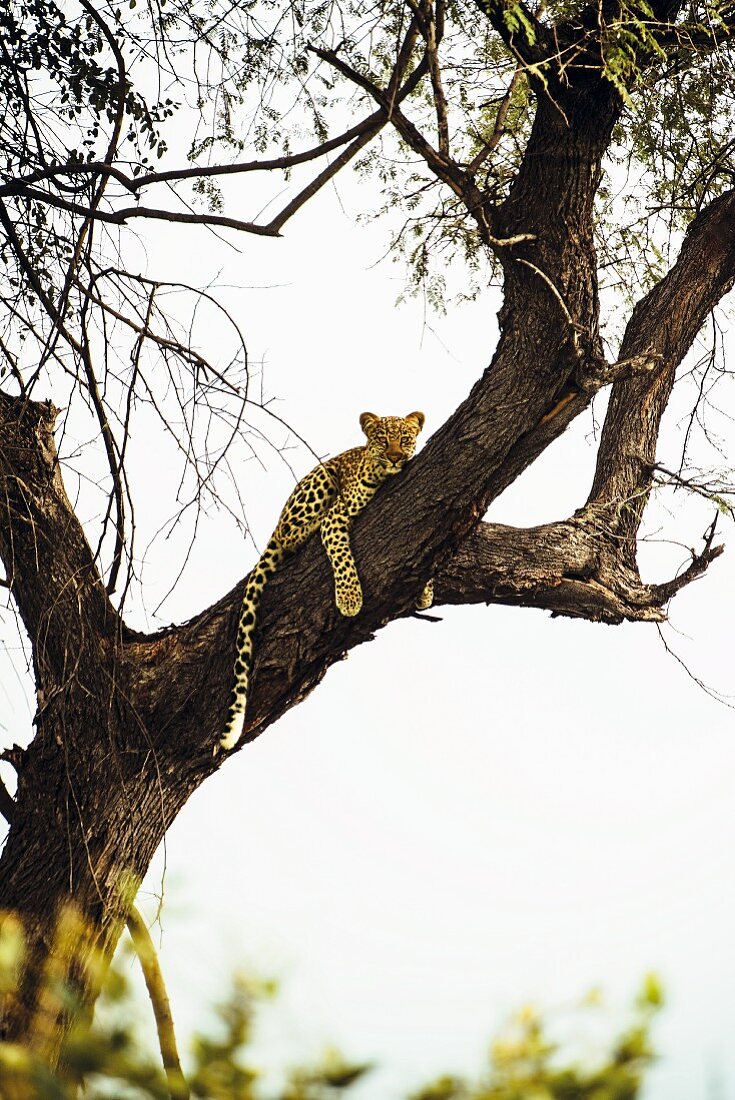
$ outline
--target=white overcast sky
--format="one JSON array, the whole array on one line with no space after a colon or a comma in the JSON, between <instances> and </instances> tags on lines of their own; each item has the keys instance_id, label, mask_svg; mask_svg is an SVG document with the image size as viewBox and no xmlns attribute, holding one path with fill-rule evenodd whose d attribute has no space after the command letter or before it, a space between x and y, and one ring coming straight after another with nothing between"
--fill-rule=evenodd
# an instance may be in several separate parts
<instances>
[{"instance_id":1,"label":"white overcast sky","mask_svg":"<svg viewBox=\"0 0 735 1100\"><path fill-rule=\"evenodd\" d=\"M646 1100L705 1100L735 1096L735 986L733 849L735 845L733 712L704 693L666 651L653 625L611 627L553 619L540 612L491 607L442 610L440 624L395 623L330 671L315 694L222 768L190 801L166 838L162 959L183 1041L236 965L281 980L282 995L262 1023L261 1058L309 1059L334 1042L350 1057L374 1060L379 1068L360 1088L359 1100L396 1100L438 1072L481 1073L489 1040L511 1010L529 1002L556 1012L601 985L610 1011L601 1030L612 1033L647 970L661 974L669 1003L655 1033L662 1060L647 1084ZM279 398L278 412L322 456L359 443L358 413L399 414L424 409L427 436L452 412L492 357L498 298L493 291L443 318L426 314L419 300L397 308L402 268L378 261L387 243L385 226L355 224L371 192L345 180L304 210L279 241L234 237L239 252L221 246L203 231L160 228L147 250L148 273L224 282L254 362L264 360L266 395ZM735 691L731 644L735 531L724 525L732 550L674 603L665 638L698 675L725 694ZM595 463L594 421L588 412L492 507L489 518L524 525L565 517L585 501ZM250 568L257 554L224 513L213 512L202 524L190 567L157 621L181 621L213 602ZM705 530L710 511L677 495L651 517L644 565L650 579L669 579ZM263 450L263 463L243 462L237 478L255 540L263 547L294 479L282 462ZM142 431L132 458L151 483L138 505L139 546L169 512L167 455ZM1 652L0 713L7 741L28 739L31 712L21 685ZM174 541L157 540L147 557L144 597L150 610L165 593L181 557ZM659 458L677 463L690 387L668 419ZM140 898L150 914L163 877L160 852ZM253 215L247 178L237 188L239 215ZM290 453L298 476L314 463L303 446ZM286 431L272 428L273 442L284 443Z\"/></svg>"}]
</instances>

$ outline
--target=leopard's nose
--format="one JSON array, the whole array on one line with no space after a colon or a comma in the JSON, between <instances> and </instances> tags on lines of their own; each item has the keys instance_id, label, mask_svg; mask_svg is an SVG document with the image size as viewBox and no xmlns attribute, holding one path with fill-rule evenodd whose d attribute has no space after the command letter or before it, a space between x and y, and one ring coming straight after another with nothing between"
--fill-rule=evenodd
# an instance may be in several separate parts
<instances>
[{"instance_id":1,"label":"leopard's nose","mask_svg":"<svg viewBox=\"0 0 735 1100\"><path fill-rule=\"evenodd\" d=\"M396 463L400 461L403 457L402 451L397 447L389 447L386 453L388 458L391 462Z\"/></svg>"}]
</instances>

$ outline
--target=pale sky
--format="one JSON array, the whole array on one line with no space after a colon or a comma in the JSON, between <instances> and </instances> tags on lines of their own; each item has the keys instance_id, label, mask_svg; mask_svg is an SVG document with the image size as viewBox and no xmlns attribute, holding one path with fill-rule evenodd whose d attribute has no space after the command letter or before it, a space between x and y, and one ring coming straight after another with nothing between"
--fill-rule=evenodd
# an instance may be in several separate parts
<instances>
[{"instance_id":1,"label":"pale sky","mask_svg":"<svg viewBox=\"0 0 735 1100\"><path fill-rule=\"evenodd\" d=\"M666 651L653 625L611 627L557 619L539 611L478 607L441 610L442 623L396 622L332 669L311 697L234 758L193 797L167 836L161 958L183 1044L236 965L281 980L282 996L264 1018L260 1044L263 1060L314 1058L330 1043L379 1067L354 1094L357 1100L398 1100L439 1072L479 1075L489 1040L510 1012L528 1002L556 1012L599 985L605 994L602 1033L612 1035L647 970L659 972L669 1000L654 1034L662 1062L650 1076L644 1100L712 1100L735 1096L735 991L733 849L735 845L733 712L700 689ZM241 252L220 247L208 234L161 228L147 251L149 270L202 281L218 276L246 337L252 361L264 360L266 394L279 399L278 412L322 456L360 443L359 413L398 414L424 409L427 438L463 398L493 355L497 293L437 318L416 301L397 308L402 268L379 260L388 238L384 227L355 225L370 192L346 180L305 209L279 241L232 237ZM664 637L698 675L725 694L735 692L731 637L735 544L732 526L722 521L731 550L675 601ZM594 422L588 412L493 506L488 518L523 525L564 518L585 501L594 468ZM224 512L213 512L202 521L190 566L156 622L181 621L215 600L252 566L257 554ZM643 555L649 579L666 580L687 558L686 546L699 546L712 508L670 493L647 522L654 540ZM261 464L244 461L236 476L255 540L263 548L294 480L287 467L264 447ZM141 431L131 458L150 486L137 507L141 549L171 508L165 495L174 479L165 454ZM1 652L0 709L5 741L27 741L31 711ZM180 562L181 544L159 538L147 555L143 586L149 610L163 597ZM690 391L685 389L669 418L658 457L676 466ZM151 914L164 871L160 852L139 900ZM314 464L304 447L288 453L298 477ZM248 181L240 183L243 218L251 214ZM272 426L271 438L281 445L287 432ZM131 625L147 626L131 608Z\"/></svg>"}]
</instances>

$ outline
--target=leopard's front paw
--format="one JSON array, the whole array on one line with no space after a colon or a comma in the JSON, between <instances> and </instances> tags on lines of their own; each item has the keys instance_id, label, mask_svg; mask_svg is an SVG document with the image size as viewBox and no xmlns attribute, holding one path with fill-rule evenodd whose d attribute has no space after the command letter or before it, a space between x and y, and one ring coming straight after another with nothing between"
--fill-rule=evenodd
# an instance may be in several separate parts
<instances>
[{"instance_id":1,"label":"leopard's front paw","mask_svg":"<svg viewBox=\"0 0 735 1100\"><path fill-rule=\"evenodd\" d=\"M341 614L347 617L354 617L360 612L363 602L362 592L359 585L341 589L335 591L335 599L336 605Z\"/></svg>"},{"instance_id":2,"label":"leopard's front paw","mask_svg":"<svg viewBox=\"0 0 735 1100\"><path fill-rule=\"evenodd\" d=\"M432 606L434 599L434 584L433 579L427 583L417 600L415 606L417 610L421 611L426 610Z\"/></svg>"}]
</instances>

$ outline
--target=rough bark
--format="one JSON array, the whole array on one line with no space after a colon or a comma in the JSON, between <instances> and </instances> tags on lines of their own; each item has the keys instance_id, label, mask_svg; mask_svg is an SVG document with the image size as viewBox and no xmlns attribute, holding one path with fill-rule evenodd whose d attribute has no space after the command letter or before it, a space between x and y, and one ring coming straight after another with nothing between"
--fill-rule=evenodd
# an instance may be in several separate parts
<instances>
[{"instance_id":1,"label":"rough bark","mask_svg":"<svg viewBox=\"0 0 735 1100\"><path fill-rule=\"evenodd\" d=\"M661 364L652 377L633 377L615 384L603 430L590 501L617 501L621 506L620 534L624 537L628 561L635 560L635 539L650 490L660 424L674 384L677 368L710 312L735 283L735 188L718 197L692 222L675 266L635 307L623 339L621 354L623 358L653 351Z\"/></svg>"}]
</instances>

